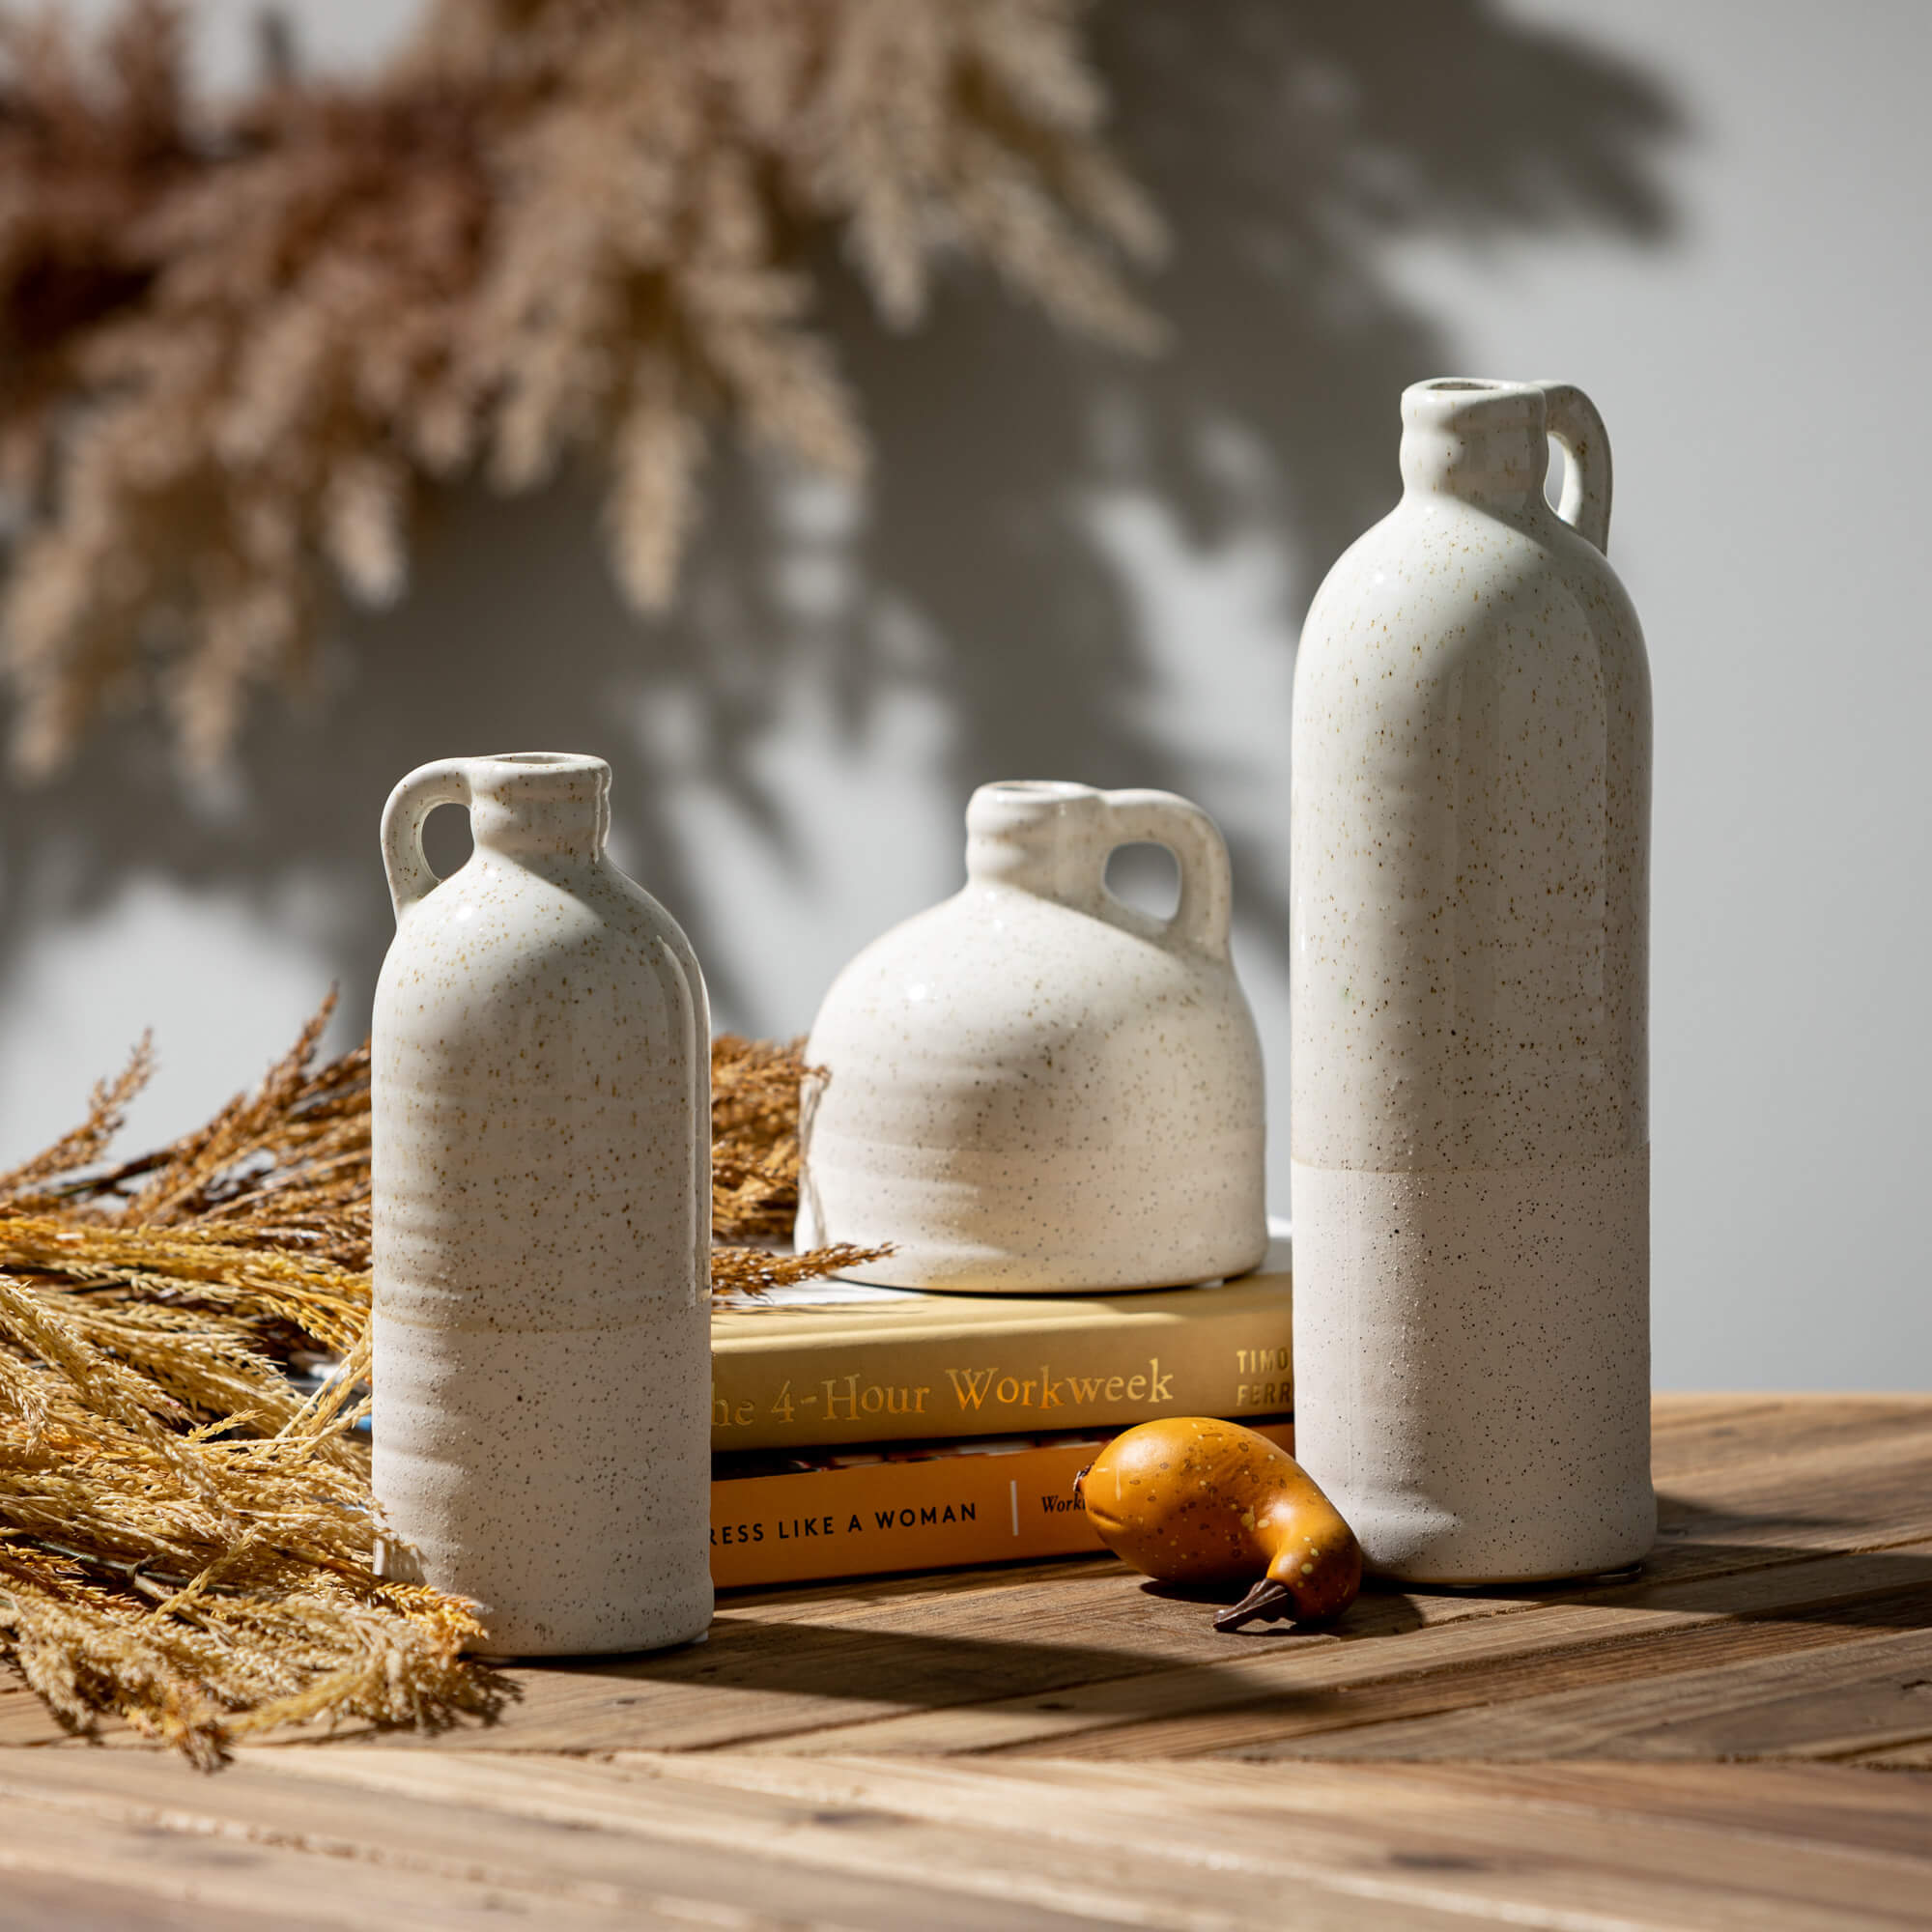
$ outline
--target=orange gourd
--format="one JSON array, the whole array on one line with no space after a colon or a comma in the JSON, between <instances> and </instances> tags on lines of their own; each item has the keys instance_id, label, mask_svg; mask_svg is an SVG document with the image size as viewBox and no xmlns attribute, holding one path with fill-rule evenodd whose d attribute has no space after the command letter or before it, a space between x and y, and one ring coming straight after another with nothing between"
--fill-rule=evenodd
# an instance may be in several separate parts
<instances>
[{"instance_id":1,"label":"orange gourd","mask_svg":"<svg viewBox=\"0 0 1932 1932\"><path fill-rule=\"evenodd\" d=\"M1290 1615L1308 1622L1336 1617L1354 1601L1361 1581L1362 1554L1353 1532L1321 1490L1287 1452L1251 1429L1209 1418L1179 1416L1142 1424L1116 1437L1076 1480L1075 1494L1105 1545L1124 1560L1158 1581L1211 1583L1261 1577L1244 1600L1214 1618L1216 1629L1233 1630L1257 1617Z\"/></svg>"}]
</instances>

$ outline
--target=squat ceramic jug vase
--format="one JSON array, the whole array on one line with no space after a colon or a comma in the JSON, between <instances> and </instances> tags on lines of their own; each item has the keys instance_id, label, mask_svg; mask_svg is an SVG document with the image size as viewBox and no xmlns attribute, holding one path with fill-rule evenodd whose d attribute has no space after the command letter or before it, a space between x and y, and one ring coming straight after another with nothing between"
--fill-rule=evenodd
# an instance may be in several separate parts
<instances>
[{"instance_id":1,"label":"squat ceramic jug vase","mask_svg":"<svg viewBox=\"0 0 1932 1932\"><path fill-rule=\"evenodd\" d=\"M1355 1529L1372 1567L1414 1581L1494 1582L1590 1574L1635 1563L1654 1541L1655 1510L1649 1473L1647 953L1651 701L1645 647L1630 600L1605 560L1611 458L1601 418L1579 390L1557 384L1435 381L1405 392L1401 503L1338 560L1310 609L1296 664L1293 735L1293 1176L1296 1455ZM1569 459L1560 515L1544 497L1549 437Z\"/></svg>"},{"instance_id":2,"label":"squat ceramic jug vase","mask_svg":"<svg viewBox=\"0 0 1932 1932\"><path fill-rule=\"evenodd\" d=\"M451 760L419 768L395 788L383 817L383 848L399 926L379 980L373 1028L374 1492L384 1528L384 1568L480 1603L492 1651L522 1655L644 1650L697 1638L709 1625L709 1033L706 989L688 941L668 914L607 858L609 766L591 756L530 753ZM475 850L460 869L439 882L421 851L423 819L444 802L468 807Z\"/></svg>"},{"instance_id":3,"label":"squat ceramic jug vase","mask_svg":"<svg viewBox=\"0 0 1932 1932\"><path fill-rule=\"evenodd\" d=\"M965 889L878 939L843 971L825 999L808 1042L799 1243L895 1244L888 1259L851 1271L862 1280L926 1289L1028 1293L1183 1285L1245 1271L1264 1253L1263 1065L1252 1017L1230 962L1231 873L1222 835L1201 808L1162 791L1100 791L1076 783L1014 782L981 786L968 805ZM1143 840L1169 847L1179 865L1179 905L1166 922L1128 907L1106 888L1105 867L1115 847Z\"/></svg>"}]
</instances>

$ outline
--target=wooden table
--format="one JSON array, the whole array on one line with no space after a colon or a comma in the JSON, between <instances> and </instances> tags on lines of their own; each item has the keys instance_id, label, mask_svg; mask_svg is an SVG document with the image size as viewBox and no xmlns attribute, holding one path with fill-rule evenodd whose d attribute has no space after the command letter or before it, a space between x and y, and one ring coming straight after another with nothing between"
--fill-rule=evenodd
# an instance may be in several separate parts
<instances>
[{"instance_id":1,"label":"wooden table","mask_svg":"<svg viewBox=\"0 0 1932 1932\"><path fill-rule=\"evenodd\" d=\"M1213 1635L1203 1605L1155 1594L1109 1558L725 1599L709 1644L671 1657L517 1669L521 1697L499 1723L433 1738L360 1737L256 1747L213 1778L146 1748L92 1748L63 1740L24 1690L1 1687L0 1927L70 1921L137 1927L471 1925L753 1927L1441 1927L1498 1922L1587 1932L1652 1926L1799 1927L1932 1925L1932 1398L1668 1398L1656 1405L1656 1465L1663 1530L1654 1560L1634 1579L1535 1592L1369 1594L1333 1634Z\"/></svg>"}]
</instances>

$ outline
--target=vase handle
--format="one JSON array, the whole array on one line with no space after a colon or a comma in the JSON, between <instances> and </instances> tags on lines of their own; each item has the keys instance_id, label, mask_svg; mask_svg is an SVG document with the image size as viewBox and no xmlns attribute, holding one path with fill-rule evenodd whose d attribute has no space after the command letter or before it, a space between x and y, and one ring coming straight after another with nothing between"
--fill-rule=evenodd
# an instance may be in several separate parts
<instances>
[{"instance_id":1,"label":"vase handle","mask_svg":"<svg viewBox=\"0 0 1932 1932\"><path fill-rule=\"evenodd\" d=\"M381 837L384 865L398 923L406 912L430 893L440 881L427 861L422 842L423 826L431 811L443 804L470 805L470 787L467 760L443 760L421 766L402 780L391 792L383 813Z\"/></svg>"},{"instance_id":2,"label":"vase handle","mask_svg":"<svg viewBox=\"0 0 1932 1932\"><path fill-rule=\"evenodd\" d=\"M1558 515L1600 551L1606 551L1612 491L1612 460L1606 431L1601 415L1587 395L1574 384L1557 382L1538 382L1546 399L1548 435L1561 446L1568 461Z\"/></svg>"},{"instance_id":3,"label":"vase handle","mask_svg":"<svg viewBox=\"0 0 1932 1932\"><path fill-rule=\"evenodd\" d=\"M1223 959L1227 958L1232 916L1232 871L1225 839L1213 818L1199 806L1176 794L1150 789L1103 792L1110 851L1127 843L1151 842L1173 853L1179 872L1179 895L1176 912L1161 931L1162 942L1188 947Z\"/></svg>"}]
</instances>

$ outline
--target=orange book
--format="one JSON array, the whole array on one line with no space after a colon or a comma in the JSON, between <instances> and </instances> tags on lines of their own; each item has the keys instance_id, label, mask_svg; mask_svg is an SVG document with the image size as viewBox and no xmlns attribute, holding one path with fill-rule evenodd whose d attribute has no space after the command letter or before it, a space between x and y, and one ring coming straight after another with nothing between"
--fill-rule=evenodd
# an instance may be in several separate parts
<instances>
[{"instance_id":1,"label":"orange book","mask_svg":"<svg viewBox=\"0 0 1932 1932\"><path fill-rule=\"evenodd\" d=\"M789 1457L748 1454L713 1456L711 1555L714 1583L721 1589L1044 1558L1097 1551L1103 1548L1073 1496L1074 1478L1117 1431L1028 1437L991 1437L891 1447L811 1452ZM1293 1426L1279 1419L1250 1426L1292 1449Z\"/></svg>"}]
</instances>

